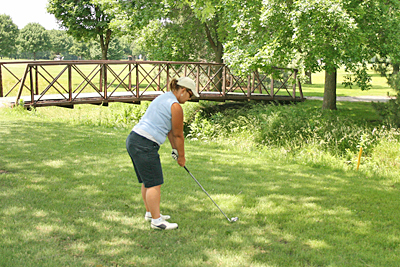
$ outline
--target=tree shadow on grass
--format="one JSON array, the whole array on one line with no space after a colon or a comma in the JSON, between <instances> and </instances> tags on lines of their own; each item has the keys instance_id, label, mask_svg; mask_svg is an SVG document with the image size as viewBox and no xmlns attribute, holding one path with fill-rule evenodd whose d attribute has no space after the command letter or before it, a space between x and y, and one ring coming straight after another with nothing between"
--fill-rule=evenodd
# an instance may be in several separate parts
<instances>
[{"instance_id":1,"label":"tree shadow on grass","mask_svg":"<svg viewBox=\"0 0 400 267\"><path fill-rule=\"evenodd\" d=\"M240 217L240 222L233 227L242 233L241 240L254 248L254 255L249 262L276 266L295 266L299 265L318 266L333 264L341 266L370 264L392 266L398 261L399 241L400 233L398 229L399 214L396 210L399 204L398 191L381 184L383 177L365 177L365 174L336 168L330 166L312 167L285 163L280 167L279 162L273 163L273 159L251 158L244 156L247 161L252 160L251 165L236 159L231 151L218 151L218 157L231 159L218 161L218 167L202 176L209 185L222 195L221 207L231 207L226 212ZM202 173L207 168L204 163L206 159L196 158L197 168L193 172ZM216 182L212 177L221 177ZM236 158L240 158L241 154L237 153ZM391 256L386 255L388 250Z\"/></svg>"},{"instance_id":2,"label":"tree shadow on grass","mask_svg":"<svg viewBox=\"0 0 400 267\"><path fill-rule=\"evenodd\" d=\"M6 226L4 232L5 240L9 240L5 247L3 261L9 260L19 266L36 262L37 266L44 262L63 265L67 262L76 260L83 265L98 263L103 264L99 250L104 249L102 242L107 243L107 238L121 240L122 246L128 246L129 242L125 245L121 233L126 234L142 230L136 226L137 220L128 216L138 212L140 198L133 196L133 173L127 176L128 163L123 138L114 131L110 133L101 128L76 127L60 123L29 122L23 121L22 125L2 123L1 127L7 127L9 134L1 137L2 156L0 164L8 173L1 176L2 203L1 207L2 221ZM47 258L45 254L61 253L67 260ZM29 247L30 254L26 257L17 257L25 254ZM117 224L118 232L112 231ZM89 257L84 256L89 252Z\"/></svg>"},{"instance_id":3,"label":"tree shadow on grass","mask_svg":"<svg viewBox=\"0 0 400 267\"><path fill-rule=\"evenodd\" d=\"M144 212L140 191L130 160L125 150L125 138L129 132L93 127L75 127L67 124L37 121L29 122L24 121L17 124L1 122L1 127L7 127L8 133L0 136L2 153L0 167L9 173L0 174L2 204L0 213L3 231L0 265L59 266L71 265L78 266L218 266L306 266L391 265L399 260L398 190L385 188L380 182L383 177L363 177L362 173L348 172L328 166L310 167L288 162L280 162L257 152L238 152L223 146L198 142L186 142L187 166L228 217L239 216L239 222L229 223L189 175L170 158L170 144L164 144L160 151L165 179L162 191L162 212L171 216L181 226L177 231L154 232L143 218Z\"/></svg>"}]
</instances>

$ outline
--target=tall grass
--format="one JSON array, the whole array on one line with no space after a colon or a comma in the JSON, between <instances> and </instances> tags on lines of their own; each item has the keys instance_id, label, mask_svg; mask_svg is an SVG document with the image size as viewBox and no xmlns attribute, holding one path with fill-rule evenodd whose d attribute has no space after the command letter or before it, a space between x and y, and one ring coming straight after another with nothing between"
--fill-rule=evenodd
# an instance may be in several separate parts
<instances>
[{"instance_id":1,"label":"tall grass","mask_svg":"<svg viewBox=\"0 0 400 267\"><path fill-rule=\"evenodd\" d=\"M302 103L297 105L281 106L252 103L238 108L215 112L211 114L201 110L195 114L189 123L188 137L205 140L220 140L230 138L241 140L245 138L253 145L258 146L279 147L289 150L294 150L310 145L339 156L357 152L362 145L365 154L370 155L370 150L383 138L392 138L398 141L400 132L394 128L389 130L385 125L381 125L375 121L370 121L363 119L357 119L346 116L345 112L337 111L324 111L312 104Z\"/></svg>"}]
</instances>

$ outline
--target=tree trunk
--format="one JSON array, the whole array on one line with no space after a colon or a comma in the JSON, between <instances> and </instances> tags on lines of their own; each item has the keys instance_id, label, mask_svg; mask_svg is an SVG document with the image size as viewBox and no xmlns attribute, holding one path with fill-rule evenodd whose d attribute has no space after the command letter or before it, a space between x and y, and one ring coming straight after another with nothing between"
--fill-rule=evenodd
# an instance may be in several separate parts
<instances>
[{"instance_id":1,"label":"tree trunk","mask_svg":"<svg viewBox=\"0 0 400 267\"><path fill-rule=\"evenodd\" d=\"M103 60L107 60L107 52L108 48L105 43L104 36L102 35L100 35L100 43L102 54L102 58Z\"/></svg>"},{"instance_id":2,"label":"tree trunk","mask_svg":"<svg viewBox=\"0 0 400 267\"><path fill-rule=\"evenodd\" d=\"M36 58L36 52L33 52L34 60L35 62Z\"/></svg>"},{"instance_id":3,"label":"tree trunk","mask_svg":"<svg viewBox=\"0 0 400 267\"><path fill-rule=\"evenodd\" d=\"M221 42L217 41L217 46L215 50L215 59L216 63L223 63L223 46Z\"/></svg>"},{"instance_id":4,"label":"tree trunk","mask_svg":"<svg viewBox=\"0 0 400 267\"><path fill-rule=\"evenodd\" d=\"M210 45L214 51L215 55L215 62L218 63L223 63L223 46L220 40L219 40L217 32L215 32L215 42L211 34L210 29L206 23L204 23L207 38L210 44ZM214 83L216 87L219 92L222 92L222 71L218 72L215 78ZM218 17L216 17L216 26L218 23Z\"/></svg>"},{"instance_id":5,"label":"tree trunk","mask_svg":"<svg viewBox=\"0 0 400 267\"><path fill-rule=\"evenodd\" d=\"M337 73L336 69L333 71L328 72L326 69L325 74L325 80L324 93L322 109L324 110L327 109L333 110L337 110L336 103L336 93L337 77Z\"/></svg>"},{"instance_id":6,"label":"tree trunk","mask_svg":"<svg viewBox=\"0 0 400 267\"><path fill-rule=\"evenodd\" d=\"M216 52L215 59L217 63L223 63L223 58L222 60L223 54L223 46L221 42L217 41L217 47ZM222 92L222 83L223 85L222 78L223 80L222 73L222 68L217 74L215 78L215 82L217 90L220 92Z\"/></svg>"},{"instance_id":7,"label":"tree trunk","mask_svg":"<svg viewBox=\"0 0 400 267\"><path fill-rule=\"evenodd\" d=\"M305 71L305 75L307 76L307 81L306 79L305 84L312 84L312 75L311 71Z\"/></svg>"},{"instance_id":8,"label":"tree trunk","mask_svg":"<svg viewBox=\"0 0 400 267\"><path fill-rule=\"evenodd\" d=\"M109 28L106 32L105 37L105 39L103 34L101 34L99 35L100 39L100 44L102 52L102 58L103 60L107 60L108 58L108 52L109 44L111 40L111 36L112 32Z\"/></svg>"}]
</instances>

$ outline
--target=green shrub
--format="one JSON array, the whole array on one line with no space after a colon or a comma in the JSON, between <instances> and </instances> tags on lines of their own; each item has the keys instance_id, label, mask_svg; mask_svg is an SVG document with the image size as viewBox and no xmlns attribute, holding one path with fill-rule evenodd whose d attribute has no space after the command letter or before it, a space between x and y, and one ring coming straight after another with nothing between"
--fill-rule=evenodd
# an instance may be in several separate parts
<instances>
[{"instance_id":1,"label":"green shrub","mask_svg":"<svg viewBox=\"0 0 400 267\"><path fill-rule=\"evenodd\" d=\"M398 94L396 99L392 99L387 102L388 103L373 103L373 105L375 109L379 115L381 119L385 124L390 125L397 127L400 127L400 94Z\"/></svg>"},{"instance_id":2,"label":"green shrub","mask_svg":"<svg viewBox=\"0 0 400 267\"><path fill-rule=\"evenodd\" d=\"M356 153L362 145L365 154L368 155L377 143L379 138L379 134L386 131L386 129L375 130L362 121L357 121L349 117L342 116L334 111L323 111L319 108L310 107L302 104L286 106L280 106L250 103L252 104L241 105L241 108L221 110L213 114L212 112L198 112L193 120L188 126L189 131L188 138L200 138L204 140L208 139L213 140L221 138L228 139L243 138L245 136L253 141L256 146L281 147L287 150L295 150L302 147L311 145L334 154L343 155L350 153Z\"/></svg>"},{"instance_id":3,"label":"green shrub","mask_svg":"<svg viewBox=\"0 0 400 267\"><path fill-rule=\"evenodd\" d=\"M132 127L137 123L139 122L139 121L146 111L148 107L151 102L142 102L141 105L122 105L112 106L110 116L111 125L109 126L115 126L123 128L127 128Z\"/></svg>"},{"instance_id":4,"label":"green shrub","mask_svg":"<svg viewBox=\"0 0 400 267\"><path fill-rule=\"evenodd\" d=\"M373 103L373 105L379 115L384 123L395 126L396 127L400 127L400 73L392 75L389 79L389 85L397 92L397 96L396 99L392 99L390 100L386 103Z\"/></svg>"}]
</instances>

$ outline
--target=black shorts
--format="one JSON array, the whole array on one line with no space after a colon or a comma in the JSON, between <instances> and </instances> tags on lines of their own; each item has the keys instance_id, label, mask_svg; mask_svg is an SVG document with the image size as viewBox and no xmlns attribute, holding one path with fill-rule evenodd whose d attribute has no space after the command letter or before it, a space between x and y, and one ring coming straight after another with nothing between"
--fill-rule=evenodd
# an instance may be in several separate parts
<instances>
[{"instance_id":1,"label":"black shorts","mask_svg":"<svg viewBox=\"0 0 400 267\"><path fill-rule=\"evenodd\" d=\"M126 147L129 154L132 160L134 167L139 183L143 183L146 188L157 186L163 184L163 176L160 158L158 153L160 146L156 143L132 131L127 138L126 143Z\"/></svg>"}]
</instances>

